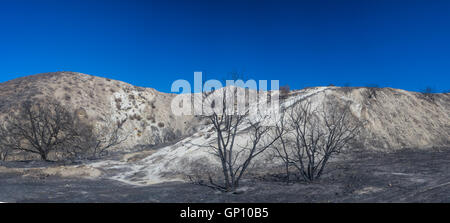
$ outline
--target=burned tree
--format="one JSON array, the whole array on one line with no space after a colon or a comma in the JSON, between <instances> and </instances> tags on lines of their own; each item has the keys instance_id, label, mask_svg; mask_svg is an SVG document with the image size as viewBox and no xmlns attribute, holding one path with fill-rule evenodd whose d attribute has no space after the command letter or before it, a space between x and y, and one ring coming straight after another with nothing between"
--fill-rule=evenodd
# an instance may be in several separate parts
<instances>
[{"instance_id":1,"label":"burned tree","mask_svg":"<svg viewBox=\"0 0 450 223\"><path fill-rule=\"evenodd\" d=\"M212 125L213 130L217 137L216 141L206 146L211 149L211 153L219 160L223 177L223 184L215 182L212 176L209 176L207 181L189 178L195 183L223 191L234 191L239 187L239 183L254 159L272 145L277 139L268 140L266 136L269 132L271 127L262 125L260 119L253 119L249 118L249 109L241 110L236 107L233 99L239 89L233 89L223 88L222 90L217 91L215 95L211 95L206 101L207 106L212 109L204 116ZM235 142L239 134L247 138L245 145L241 145Z\"/></svg>"},{"instance_id":2,"label":"burned tree","mask_svg":"<svg viewBox=\"0 0 450 223\"><path fill-rule=\"evenodd\" d=\"M290 175L291 157L290 153L291 153L289 142L286 132L289 132L288 127L286 122L284 110L281 114L280 120L279 121L275 126L273 133L276 138L278 138L278 142L274 143L272 147L274 152L273 157L280 159L283 165L283 170L286 174L285 179L286 183L289 183L290 179Z\"/></svg>"},{"instance_id":3,"label":"burned tree","mask_svg":"<svg viewBox=\"0 0 450 223\"><path fill-rule=\"evenodd\" d=\"M129 134L125 134L122 132L123 128L122 128L127 119L114 121L110 118L108 118L103 125L97 126L97 128L92 128L92 137L90 137L91 147L90 145L94 157L99 157L105 155L109 149L122 143L127 140Z\"/></svg>"},{"instance_id":4,"label":"burned tree","mask_svg":"<svg viewBox=\"0 0 450 223\"><path fill-rule=\"evenodd\" d=\"M74 126L75 126L75 121L71 113L60 104L58 102L50 101L33 103L29 101L23 103L19 111L16 115L10 115L6 121L6 129L9 138L14 140L8 140L12 149L31 153L39 155L42 160L49 161L48 156L49 153L55 151L60 150L72 142L77 136Z\"/></svg>"},{"instance_id":5,"label":"burned tree","mask_svg":"<svg viewBox=\"0 0 450 223\"><path fill-rule=\"evenodd\" d=\"M109 149L122 143L127 139L129 135L124 134L122 126L127 121L125 120L115 122L110 117L103 122L93 125L89 125L82 121L77 119L74 126L73 130L75 137L68 146L58 151L60 155L63 159L94 159L106 155Z\"/></svg>"},{"instance_id":6,"label":"burned tree","mask_svg":"<svg viewBox=\"0 0 450 223\"><path fill-rule=\"evenodd\" d=\"M4 147L0 147L0 161L4 161L6 160L8 156L11 151L9 148Z\"/></svg>"},{"instance_id":7,"label":"burned tree","mask_svg":"<svg viewBox=\"0 0 450 223\"><path fill-rule=\"evenodd\" d=\"M341 105L334 103L326 103L319 109L314 109L310 101L301 101L296 104L286 112L287 119L283 122L289 123L282 126L285 131L278 131L279 140L283 139L282 147L276 147L277 155L285 164L286 170L288 171L289 166L293 166L305 181L312 181L320 177L324 172L326 165L330 158L337 154L353 140L358 134L363 124L355 119L352 119L349 104ZM285 147L288 143L289 147Z\"/></svg>"},{"instance_id":8,"label":"burned tree","mask_svg":"<svg viewBox=\"0 0 450 223\"><path fill-rule=\"evenodd\" d=\"M59 103L55 101L50 101L46 100L33 103L29 101L22 103L17 112L8 116L0 130L0 148L2 148L2 159L11 151L19 151L38 155L43 161L50 161L49 154L53 154L54 158L66 160L93 157L101 155L109 148L123 142L126 138L119 135L123 122L116 123L116 125L109 123L101 128L95 128L84 120L81 120Z\"/></svg>"}]
</instances>

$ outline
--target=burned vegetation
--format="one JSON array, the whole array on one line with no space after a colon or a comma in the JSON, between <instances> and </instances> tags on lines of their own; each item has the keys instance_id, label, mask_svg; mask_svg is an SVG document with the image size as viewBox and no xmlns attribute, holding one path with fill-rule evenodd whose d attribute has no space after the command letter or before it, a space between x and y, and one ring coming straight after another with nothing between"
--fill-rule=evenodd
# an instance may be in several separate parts
<instances>
[{"instance_id":1,"label":"burned vegetation","mask_svg":"<svg viewBox=\"0 0 450 223\"><path fill-rule=\"evenodd\" d=\"M126 137L120 135L120 131L124 122L109 123L104 126L95 126L80 118L76 112L72 112L60 103L55 101L47 100L43 100L35 102L26 101L21 104L16 110L4 118L5 119L0 129L0 143L1 159L6 160L10 156L17 154L27 154L45 161L55 161L94 158L104 155L108 149L126 140Z\"/></svg>"}]
</instances>

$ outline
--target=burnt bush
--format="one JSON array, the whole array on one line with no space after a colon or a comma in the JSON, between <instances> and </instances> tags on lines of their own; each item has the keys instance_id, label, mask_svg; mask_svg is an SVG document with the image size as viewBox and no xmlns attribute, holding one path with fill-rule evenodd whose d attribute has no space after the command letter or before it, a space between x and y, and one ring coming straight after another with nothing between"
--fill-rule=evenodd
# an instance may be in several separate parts
<instances>
[{"instance_id":1,"label":"burnt bush","mask_svg":"<svg viewBox=\"0 0 450 223\"><path fill-rule=\"evenodd\" d=\"M50 101L34 103L27 101L21 104L18 113L8 116L4 126L2 128L3 138L1 142L2 147L7 147L18 150L39 155L42 160L49 161L48 153L60 151L76 141L79 136L77 129L81 127L73 115L58 102Z\"/></svg>"}]
</instances>

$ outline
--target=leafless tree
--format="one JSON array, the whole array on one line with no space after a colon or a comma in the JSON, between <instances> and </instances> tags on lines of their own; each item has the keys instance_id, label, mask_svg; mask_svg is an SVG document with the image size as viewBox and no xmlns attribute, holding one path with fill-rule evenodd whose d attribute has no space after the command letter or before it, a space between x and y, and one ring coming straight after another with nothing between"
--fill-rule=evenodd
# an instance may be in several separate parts
<instances>
[{"instance_id":1,"label":"leafless tree","mask_svg":"<svg viewBox=\"0 0 450 223\"><path fill-rule=\"evenodd\" d=\"M307 181L312 181L318 178L322 175L327 163L332 156L340 153L342 148L346 147L357 136L361 129L362 123L356 119L352 119L349 104L341 105L334 103L326 103L319 109L315 109L310 101L301 101L292 106L286 113L287 119L283 121L283 125L278 126L277 129L285 129L277 131L279 140L284 140L281 147L276 147L277 155L285 164L286 172L290 166L296 168L303 179Z\"/></svg>"},{"instance_id":2,"label":"leafless tree","mask_svg":"<svg viewBox=\"0 0 450 223\"><path fill-rule=\"evenodd\" d=\"M0 147L0 161L4 161L6 160L8 156L10 151L9 148Z\"/></svg>"},{"instance_id":3,"label":"leafless tree","mask_svg":"<svg viewBox=\"0 0 450 223\"><path fill-rule=\"evenodd\" d=\"M62 150L60 152L63 159L85 159L98 158L107 154L109 149L126 141L129 135L125 134L122 127L126 120L114 122L110 117L105 122L97 123L97 125L89 125L79 120L75 123L74 130L76 136L72 142Z\"/></svg>"},{"instance_id":4,"label":"leafless tree","mask_svg":"<svg viewBox=\"0 0 450 223\"><path fill-rule=\"evenodd\" d=\"M42 160L49 161L49 153L55 154L55 158L66 160L94 157L104 154L106 150L126 140L119 132L122 128L124 121L116 123L107 123L100 128L96 128L83 120L78 119L75 115L58 102L45 100L34 103L27 101L22 104L17 113L9 115L6 119L3 126L0 127L0 148L2 148L2 158L6 158L9 152L16 150L39 155Z\"/></svg>"},{"instance_id":5,"label":"leafless tree","mask_svg":"<svg viewBox=\"0 0 450 223\"><path fill-rule=\"evenodd\" d=\"M290 179L291 154L290 147L289 143L290 143L289 139L287 137L288 127L286 124L285 111L281 111L281 116L279 121L275 126L274 131L273 133L278 140L277 142L272 145L274 152L273 157L280 159L282 162L286 176L285 181L286 179L286 183L289 183Z\"/></svg>"},{"instance_id":6,"label":"leafless tree","mask_svg":"<svg viewBox=\"0 0 450 223\"><path fill-rule=\"evenodd\" d=\"M236 104L231 100L230 102L230 97L234 97L236 92L230 92L233 94L226 94L233 90L224 88L217 92L222 95L211 100L206 100L207 107L209 104L214 111L204 116L212 125L217 137L216 141L206 146L212 150L212 154L220 160L221 169L223 176L223 184L215 182L212 176L209 176L207 181L195 179L190 179L196 183L224 191L235 191L239 186L240 181L254 159L272 145L277 139L272 139L268 140L265 136L270 132L270 127L261 125L261 122L256 119L248 119L248 109L240 114L233 105ZM239 134L244 134L248 139L246 145L238 145L235 140ZM215 107L221 102L221 107Z\"/></svg>"},{"instance_id":7,"label":"leafless tree","mask_svg":"<svg viewBox=\"0 0 450 223\"><path fill-rule=\"evenodd\" d=\"M74 122L68 131L70 131L73 137L65 142L61 147L54 151L54 158L58 160L62 160L69 161L84 159L89 158L93 156L93 143L96 138L96 135L91 125L90 125L84 120L80 120L74 116Z\"/></svg>"},{"instance_id":8,"label":"leafless tree","mask_svg":"<svg viewBox=\"0 0 450 223\"><path fill-rule=\"evenodd\" d=\"M54 101L50 101L33 103L29 101L24 102L19 110L18 114L9 116L6 121L6 130L8 134L9 142L12 149L19 150L39 155L42 160L48 161L48 153L64 148L66 146L78 136L74 130L75 121L71 113L60 104Z\"/></svg>"},{"instance_id":9,"label":"leafless tree","mask_svg":"<svg viewBox=\"0 0 450 223\"><path fill-rule=\"evenodd\" d=\"M122 143L127 140L130 134L123 133L123 126L127 119L119 120L115 122L109 117L104 124L93 130L93 143L92 148L94 157L98 157L104 155L109 149Z\"/></svg>"}]
</instances>

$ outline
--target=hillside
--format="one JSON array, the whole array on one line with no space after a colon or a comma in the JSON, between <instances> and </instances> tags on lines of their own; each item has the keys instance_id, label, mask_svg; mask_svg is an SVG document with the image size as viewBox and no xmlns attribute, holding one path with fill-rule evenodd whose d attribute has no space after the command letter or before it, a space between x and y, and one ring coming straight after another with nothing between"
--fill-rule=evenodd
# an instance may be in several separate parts
<instances>
[{"instance_id":1,"label":"hillside","mask_svg":"<svg viewBox=\"0 0 450 223\"><path fill-rule=\"evenodd\" d=\"M108 199L145 200L141 190L164 188L164 193L152 192L153 196L163 200L188 200L203 201L205 196L219 200L224 198L213 191L207 191L179 181L185 181L187 175L211 173L220 175L217 161L207 145L218 140L211 125L192 116L175 116L170 109L171 101L177 95L158 92L154 89L138 87L119 81L73 72L57 72L34 75L0 83L0 110L2 116L19 109L21 102L28 100L49 99L56 100L65 105L79 117L95 125L107 125L110 121L125 120L124 132L130 135L124 143L113 149L122 153L95 160L86 160L66 166L59 163L34 162L1 162L0 175L15 176L2 185L3 189L23 192L0 194L0 200L9 202L23 199L21 194L30 194L30 188L22 188L17 186L54 182L55 187L50 191L42 191L40 187L35 187L32 193L45 198L55 190L66 191L69 181L80 194L62 199L105 199L101 193L110 194L111 188L122 189L123 197L112 196ZM305 201L321 200L325 201L372 200L380 199L397 201L412 200L424 200L448 190L448 163L446 159L450 145L450 94L425 94L389 88L339 87L314 87L290 92L279 104L286 111L293 110L293 105L308 101L317 108L331 101L341 104L346 103L350 105L351 118L365 123L356 142L345 149L349 152L331 159L329 166L333 171L325 175L319 184L296 184L286 187L265 178L277 173L278 162L266 152L258 156L246 175L251 176L242 182L254 194L253 201L265 201L273 199L275 193L280 200ZM247 127L243 125L237 130L236 148L245 145L249 140ZM233 196L228 199L248 199L243 197ZM187 188L187 193L176 192ZM449 199L438 195L440 200ZM208 97L215 94L207 93ZM191 193L196 190L203 192ZM167 188L172 188L170 194Z\"/></svg>"},{"instance_id":2,"label":"hillside","mask_svg":"<svg viewBox=\"0 0 450 223\"><path fill-rule=\"evenodd\" d=\"M138 87L119 81L73 72L56 72L52 73L44 73L20 78L5 82L0 84L0 111L4 114L19 106L22 101L46 98L57 100L71 109L82 119L87 119L90 123L101 124L119 120L127 120L124 125L124 132L130 135L127 141L121 145L121 149L128 148L138 145L154 145L173 140L183 135L188 135L195 131L195 125L191 124L193 117L177 117L171 114L170 102L174 95L159 92L154 89Z\"/></svg>"},{"instance_id":3,"label":"hillside","mask_svg":"<svg viewBox=\"0 0 450 223\"><path fill-rule=\"evenodd\" d=\"M0 83L0 111L5 114L25 100L33 100L41 98L49 98L57 100L68 106L82 118L95 122L102 122L112 119L127 120L125 127L127 131L134 132L128 142L128 146L133 146L139 144L158 144L183 135L189 135L195 132L198 122L191 116L184 116L178 117L173 115L170 108L170 103L175 95L159 92L152 88L138 87L119 81L73 72L55 72L33 75ZM410 147L428 147L448 145L450 128L450 94L434 94L429 97L421 93L389 88L351 88L327 87L325 88L311 88L291 92L286 102L307 96L316 103L322 103L324 95L333 95L337 100L350 101L354 115L363 120L367 120L365 146L376 148L392 149Z\"/></svg>"},{"instance_id":4,"label":"hillside","mask_svg":"<svg viewBox=\"0 0 450 223\"><path fill-rule=\"evenodd\" d=\"M137 87L123 82L74 72L56 72L39 74L12 80L0 84L0 112L6 114L19 106L22 101L43 98L54 99L66 105L81 118L96 124L105 124L112 120L125 120L124 131L131 135L118 149L125 151L139 145L157 145L170 142L182 137L188 137L177 144L162 148L155 154L146 158L153 165L160 165L160 162L169 162L174 165L178 163L172 161L190 160L192 156L200 156L206 152L192 145L205 143L205 140L213 140L215 136L209 132L209 127L204 125L192 116L176 116L172 114L170 104L175 94L162 93L150 88ZM360 88L316 87L291 92L288 98L281 102L283 106L288 107L296 101L307 99L318 105L322 104L326 98L344 102L350 102L353 116L366 123L357 146L364 149L391 150L406 148L421 148L442 147L450 145L450 94L439 94L425 95L420 93L388 88Z\"/></svg>"},{"instance_id":5,"label":"hillside","mask_svg":"<svg viewBox=\"0 0 450 223\"><path fill-rule=\"evenodd\" d=\"M419 149L444 148L450 146L450 94L424 95L420 93L388 88L379 88L375 89L365 88L314 87L292 92L288 98L281 105L285 107L289 107L296 102L308 99L316 106L320 106L327 100L335 100L350 103L352 116L365 122L364 128L353 149L360 149L370 151L391 152L406 148ZM106 170L121 169L120 173L111 176L112 179L136 185L144 185L175 180L182 180L185 175L193 171L206 170L213 167L207 163L216 163L208 148L203 146L218 140L210 126L204 126L200 131L176 144L164 147L138 159L124 159L120 161L107 161L96 163L94 167ZM248 140L243 126L236 140L236 144L245 145ZM259 164L266 168L275 165L272 160L265 160L266 156L261 156Z\"/></svg>"}]
</instances>

